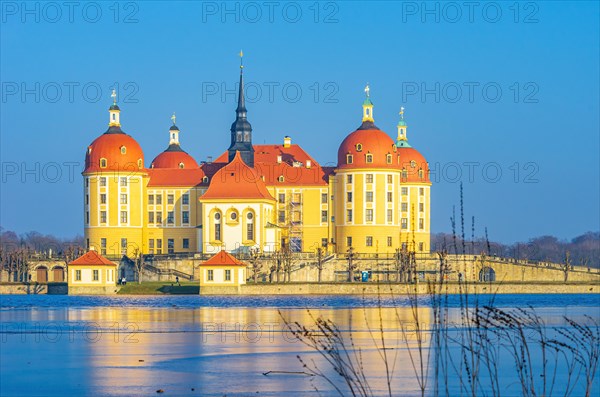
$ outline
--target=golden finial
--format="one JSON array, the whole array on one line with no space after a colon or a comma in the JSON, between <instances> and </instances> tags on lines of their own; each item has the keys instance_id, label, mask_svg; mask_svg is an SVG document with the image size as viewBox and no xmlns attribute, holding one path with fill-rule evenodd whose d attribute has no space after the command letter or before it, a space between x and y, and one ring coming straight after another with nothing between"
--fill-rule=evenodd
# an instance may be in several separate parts
<instances>
[{"instance_id":1,"label":"golden finial","mask_svg":"<svg viewBox=\"0 0 600 397\"><path fill-rule=\"evenodd\" d=\"M176 123L176 116L174 111L170 119L171 119L174 126Z\"/></svg>"},{"instance_id":2,"label":"golden finial","mask_svg":"<svg viewBox=\"0 0 600 397\"><path fill-rule=\"evenodd\" d=\"M404 112L405 108L402 106L400 109L400 113L399 113L401 117L401 120L405 119L404 118Z\"/></svg>"},{"instance_id":3,"label":"golden finial","mask_svg":"<svg viewBox=\"0 0 600 397\"><path fill-rule=\"evenodd\" d=\"M369 95L370 97L370 90L368 82L364 90L368 99Z\"/></svg>"},{"instance_id":4,"label":"golden finial","mask_svg":"<svg viewBox=\"0 0 600 397\"><path fill-rule=\"evenodd\" d=\"M240 58L240 69L243 69L243 52L241 49L239 54Z\"/></svg>"},{"instance_id":5,"label":"golden finial","mask_svg":"<svg viewBox=\"0 0 600 397\"><path fill-rule=\"evenodd\" d=\"M111 95L111 96L113 99L113 104L116 105L116 100L117 96L116 91L117 90L113 89Z\"/></svg>"}]
</instances>

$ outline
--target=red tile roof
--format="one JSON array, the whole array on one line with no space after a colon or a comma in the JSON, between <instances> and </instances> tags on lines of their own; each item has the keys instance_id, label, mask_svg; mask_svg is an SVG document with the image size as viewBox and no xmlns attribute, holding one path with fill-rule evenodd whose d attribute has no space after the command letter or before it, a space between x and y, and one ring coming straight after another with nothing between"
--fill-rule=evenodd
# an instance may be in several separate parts
<instances>
[{"instance_id":1,"label":"red tile roof","mask_svg":"<svg viewBox=\"0 0 600 397\"><path fill-rule=\"evenodd\" d=\"M245 266L247 265L237 259L232 255L223 250L213 256L203 263L199 264L202 266Z\"/></svg>"},{"instance_id":2,"label":"red tile roof","mask_svg":"<svg viewBox=\"0 0 600 397\"><path fill-rule=\"evenodd\" d=\"M333 171L333 167L329 170L330 167L322 167L298 145L294 144L287 147L280 145L253 145L255 152L255 163L254 168L263 179L266 185L271 186L277 185L281 186L298 185L302 186L319 185L327 185L329 176ZM226 162L229 153L225 152L215 160L217 162ZM283 181L280 181L280 176L283 176ZM278 156L282 156L280 162Z\"/></svg>"},{"instance_id":3,"label":"red tile roof","mask_svg":"<svg viewBox=\"0 0 600 397\"><path fill-rule=\"evenodd\" d=\"M208 183L203 183L203 178L205 174L202 168L182 169L176 168L172 169L166 168L152 168L147 169L150 179L147 187L162 186L172 186L191 187L203 185L207 187Z\"/></svg>"},{"instance_id":4,"label":"red tile roof","mask_svg":"<svg viewBox=\"0 0 600 397\"><path fill-rule=\"evenodd\" d=\"M107 259L101 255L97 251L91 250L68 264L69 266L86 265L94 265L113 266L117 266L115 263Z\"/></svg>"},{"instance_id":5,"label":"red tile roof","mask_svg":"<svg viewBox=\"0 0 600 397\"><path fill-rule=\"evenodd\" d=\"M241 158L239 152L236 152L234 159L228 164L219 169L214 175L207 190L204 194L201 199L228 199L235 198L275 200L268 191L260 175L252 168L247 165Z\"/></svg>"}]
</instances>

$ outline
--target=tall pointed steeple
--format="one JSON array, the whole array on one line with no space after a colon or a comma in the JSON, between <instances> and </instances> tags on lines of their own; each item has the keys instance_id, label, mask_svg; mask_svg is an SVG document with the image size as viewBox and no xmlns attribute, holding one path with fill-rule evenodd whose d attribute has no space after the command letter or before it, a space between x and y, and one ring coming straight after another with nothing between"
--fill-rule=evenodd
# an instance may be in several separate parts
<instances>
[{"instance_id":1,"label":"tall pointed steeple","mask_svg":"<svg viewBox=\"0 0 600 397\"><path fill-rule=\"evenodd\" d=\"M245 106L243 74L243 54L240 50L240 56L241 60L240 67L240 77L239 84L238 103L236 111L236 118L231 127L231 144L228 150L228 158L230 162L234 159L236 152L240 152L241 157L244 162L252 168L254 165L254 150L252 144L252 128L247 119L247 110Z\"/></svg>"}]
</instances>

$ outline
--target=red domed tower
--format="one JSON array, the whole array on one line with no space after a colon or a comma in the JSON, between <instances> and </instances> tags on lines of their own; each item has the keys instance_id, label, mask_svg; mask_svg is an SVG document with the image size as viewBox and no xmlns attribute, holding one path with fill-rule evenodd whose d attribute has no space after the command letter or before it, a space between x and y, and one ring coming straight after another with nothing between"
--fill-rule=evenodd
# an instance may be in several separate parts
<instances>
[{"instance_id":1,"label":"red domed tower","mask_svg":"<svg viewBox=\"0 0 600 397\"><path fill-rule=\"evenodd\" d=\"M143 241L143 211L144 189L148 181L143 152L136 140L121 129L120 118L120 109L116 102L116 92L112 90L113 103L109 109L109 123L108 130L93 141L87 148L85 160L85 168L82 174L84 178L84 234L87 246L96 248L102 255L117 258L123 255L133 255L136 249L143 249L135 245Z\"/></svg>"},{"instance_id":2,"label":"red domed tower","mask_svg":"<svg viewBox=\"0 0 600 397\"><path fill-rule=\"evenodd\" d=\"M166 150L159 154L152 162L150 167L153 168L180 169L192 169L199 168L199 166L192 156L190 155L181 148L179 140L180 129L175 125L176 117L174 113L171 119L172 119L173 123L169 130L169 145Z\"/></svg>"},{"instance_id":3,"label":"red domed tower","mask_svg":"<svg viewBox=\"0 0 600 397\"><path fill-rule=\"evenodd\" d=\"M406 140L406 124L402 118L398 128L399 137L397 142L374 124L373 110L374 106L370 98L370 90L368 84L365 89L366 97L363 103L363 114L362 123L359 128L348 135L339 146L334 196L335 200L335 227L337 250L342 253L352 247L356 252L375 253L393 253L395 249L404 247L419 252L429 252L429 179L427 163L422 155L410 146Z\"/></svg>"}]
</instances>

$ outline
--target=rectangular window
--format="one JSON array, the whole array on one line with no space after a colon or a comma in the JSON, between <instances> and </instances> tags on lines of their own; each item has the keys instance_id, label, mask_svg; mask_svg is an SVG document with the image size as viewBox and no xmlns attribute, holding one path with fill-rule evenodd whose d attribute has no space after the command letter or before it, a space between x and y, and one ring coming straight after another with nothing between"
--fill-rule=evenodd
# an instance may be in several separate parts
<instances>
[{"instance_id":1,"label":"rectangular window","mask_svg":"<svg viewBox=\"0 0 600 397\"><path fill-rule=\"evenodd\" d=\"M401 229L405 229L404 230L408 229L408 219L406 218L402 218L401 221Z\"/></svg>"},{"instance_id":2,"label":"rectangular window","mask_svg":"<svg viewBox=\"0 0 600 397\"><path fill-rule=\"evenodd\" d=\"M347 175L347 183L351 184L353 181L353 175L349 174L351 175Z\"/></svg>"},{"instance_id":3,"label":"rectangular window","mask_svg":"<svg viewBox=\"0 0 600 397\"><path fill-rule=\"evenodd\" d=\"M421 218L419 220L419 229L422 230L424 229L424 220L425 219Z\"/></svg>"},{"instance_id":4,"label":"rectangular window","mask_svg":"<svg viewBox=\"0 0 600 397\"><path fill-rule=\"evenodd\" d=\"M366 202L373 202L373 192L371 191L367 191L366 194Z\"/></svg>"},{"instance_id":5,"label":"rectangular window","mask_svg":"<svg viewBox=\"0 0 600 397\"><path fill-rule=\"evenodd\" d=\"M352 202L353 197L353 193L351 192L347 192L347 202L350 203Z\"/></svg>"},{"instance_id":6,"label":"rectangular window","mask_svg":"<svg viewBox=\"0 0 600 397\"><path fill-rule=\"evenodd\" d=\"M173 254L174 252L174 239L168 239L168 252L169 254Z\"/></svg>"},{"instance_id":7,"label":"rectangular window","mask_svg":"<svg viewBox=\"0 0 600 397\"><path fill-rule=\"evenodd\" d=\"M278 198L279 203L285 203L285 193L279 193Z\"/></svg>"},{"instance_id":8,"label":"rectangular window","mask_svg":"<svg viewBox=\"0 0 600 397\"><path fill-rule=\"evenodd\" d=\"M156 213L156 223L158 224L162 224L162 213L163 212L159 211L157 212Z\"/></svg>"},{"instance_id":9,"label":"rectangular window","mask_svg":"<svg viewBox=\"0 0 600 397\"><path fill-rule=\"evenodd\" d=\"M93 281L99 281L99 270L93 270Z\"/></svg>"},{"instance_id":10,"label":"rectangular window","mask_svg":"<svg viewBox=\"0 0 600 397\"><path fill-rule=\"evenodd\" d=\"M154 254L154 239L149 239L148 244L149 248L149 252L150 254Z\"/></svg>"},{"instance_id":11,"label":"rectangular window","mask_svg":"<svg viewBox=\"0 0 600 397\"><path fill-rule=\"evenodd\" d=\"M121 223L127 223L128 219L128 215L127 211L121 211Z\"/></svg>"},{"instance_id":12,"label":"rectangular window","mask_svg":"<svg viewBox=\"0 0 600 397\"><path fill-rule=\"evenodd\" d=\"M393 211L392 209L388 209L387 212L387 222L391 223L392 221L393 223Z\"/></svg>"},{"instance_id":13,"label":"rectangular window","mask_svg":"<svg viewBox=\"0 0 600 397\"><path fill-rule=\"evenodd\" d=\"M127 194L121 194L120 197L120 204L127 204Z\"/></svg>"},{"instance_id":14,"label":"rectangular window","mask_svg":"<svg viewBox=\"0 0 600 397\"><path fill-rule=\"evenodd\" d=\"M366 246L368 247L372 247L373 245L373 237L371 236L366 236Z\"/></svg>"},{"instance_id":15,"label":"rectangular window","mask_svg":"<svg viewBox=\"0 0 600 397\"><path fill-rule=\"evenodd\" d=\"M87 239L86 240L86 248L89 252L90 246L90 242L89 238Z\"/></svg>"},{"instance_id":16,"label":"rectangular window","mask_svg":"<svg viewBox=\"0 0 600 397\"><path fill-rule=\"evenodd\" d=\"M182 223L185 224L189 224L189 211L183 211L182 214Z\"/></svg>"},{"instance_id":17,"label":"rectangular window","mask_svg":"<svg viewBox=\"0 0 600 397\"><path fill-rule=\"evenodd\" d=\"M81 281L81 270L76 270L75 273L75 280L77 281Z\"/></svg>"},{"instance_id":18,"label":"rectangular window","mask_svg":"<svg viewBox=\"0 0 600 397\"><path fill-rule=\"evenodd\" d=\"M366 209L365 216L367 222L372 222L373 220L373 210L371 209Z\"/></svg>"},{"instance_id":19,"label":"rectangular window","mask_svg":"<svg viewBox=\"0 0 600 397\"><path fill-rule=\"evenodd\" d=\"M154 196L153 194L149 194L148 197L148 204L150 205L154 205Z\"/></svg>"},{"instance_id":20,"label":"rectangular window","mask_svg":"<svg viewBox=\"0 0 600 397\"><path fill-rule=\"evenodd\" d=\"M285 221L285 212L284 210L280 210L278 213L278 222L280 223L284 223Z\"/></svg>"},{"instance_id":21,"label":"rectangular window","mask_svg":"<svg viewBox=\"0 0 600 397\"><path fill-rule=\"evenodd\" d=\"M246 229L247 235L246 234L247 240L253 241L254 239L254 224L250 222L248 223L247 224L247 231Z\"/></svg>"},{"instance_id":22,"label":"rectangular window","mask_svg":"<svg viewBox=\"0 0 600 397\"><path fill-rule=\"evenodd\" d=\"M225 281L231 281L231 271L230 269L226 269L225 272Z\"/></svg>"},{"instance_id":23,"label":"rectangular window","mask_svg":"<svg viewBox=\"0 0 600 397\"><path fill-rule=\"evenodd\" d=\"M153 224L154 222L154 213L153 211L149 211L148 214L148 222L149 224Z\"/></svg>"},{"instance_id":24,"label":"rectangular window","mask_svg":"<svg viewBox=\"0 0 600 397\"><path fill-rule=\"evenodd\" d=\"M168 194L167 197L167 204L169 205L173 205L174 203L174 195L172 194Z\"/></svg>"},{"instance_id":25,"label":"rectangular window","mask_svg":"<svg viewBox=\"0 0 600 397\"><path fill-rule=\"evenodd\" d=\"M393 193L391 192L387 192L387 202L392 202L393 200Z\"/></svg>"},{"instance_id":26,"label":"rectangular window","mask_svg":"<svg viewBox=\"0 0 600 397\"><path fill-rule=\"evenodd\" d=\"M90 195L86 194L86 205L89 205L89 196Z\"/></svg>"},{"instance_id":27,"label":"rectangular window","mask_svg":"<svg viewBox=\"0 0 600 397\"><path fill-rule=\"evenodd\" d=\"M328 211L324 210L322 210L321 213L321 221L322 223L326 223L328 220Z\"/></svg>"},{"instance_id":28,"label":"rectangular window","mask_svg":"<svg viewBox=\"0 0 600 397\"><path fill-rule=\"evenodd\" d=\"M424 244L423 242L419 242L419 251L423 251L424 249Z\"/></svg>"},{"instance_id":29,"label":"rectangular window","mask_svg":"<svg viewBox=\"0 0 600 397\"><path fill-rule=\"evenodd\" d=\"M207 281L213 281L214 279L214 271L211 269L210 268L207 272Z\"/></svg>"},{"instance_id":30,"label":"rectangular window","mask_svg":"<svg viewBox=\"0 0 600 397\"><path fill-rule=\"evenodd\" d=\"M352 222L353 216L352 210L347 210L347 222Z\"/></svg>"},{"instance_id":31,"label":"rectangular window","mask_svg":"<svg viewBox=\"0 0 600 397\"><path fill-rule=\"evenodd\" d=\"M89 211L86 211L86 223L89 224L90 222L90 216Z\"/></svg>"},{"instance_id":32,"label":"rectangular window","mask_svg":"<svg viewBox=\"0 0 600 397\"><path fill-rule=\"evenodd\" d=\"M101 211L100 214L100 222L104 224L107 222L107 212L105 211Z\"/></svg>"},{"instance_id":33,"label":"rectangular window","mask_svg":"<svg viewBox=\"0 0 600 397\"><path fill-rule=\"evenodd\" d=\"M348 247L352 247L352 237L350 236L349 235L346 239L347 245Z\"/></svg>"},{"instance_id":34,"label":"rectangular window","mask_svg":"<svg viewBox=\"0 0 600 397\"><path fill-rule=\"evenodd\" d=\"M169 224L173 224L174 222L174 212L172 211L168 211L167 219L167 223Z\"/></svg>"},{"instance_id":35,"label":"rectangular window","mask_svg":"<svg viewBox=\"0 0 600 397\"><path fill-rule=\"evenodd\" d=\"M162 254L162 239L157 239L156 242L157 254Z\"/></svg>"},{"instance_id":36,"label":"rectangular window","mask_svg":"<svg viewBox=\"0 0 600 397\"><path fill-rule=\"evenodd\" d=\"M127 177L121 177L120 180L120 185L124 187L125 186L127 186L128 180L127 182Z\"/></svg>"},{"instance_id":37,"label":"rectangular window","mask_svg":"<svg viewBox=\"0 0 600 397\"><path fill-rule=\"evenodd\" d=\"M408 194L408 188L406 187L402 187L401 189L401 193L403 196L407 196Z\"/></svg>"},{"instance_id":38,"label":"rectangular window","mask_svg":"<svg viewBox=\"0 0 600 397\"><path fill-rule=\"evenodd\" d=\"M393 237L389 236L387 238L387 246L390 247L392 246L392 238Z\"/></svg>"},{"instance_id":39,"label":"rectangular window","mask_svg":"<svg viewBox=\"0 0 600 397\"><path fill-rule=\"evenodd\" d=\"M321 193L321 203L323 204L327 204L328 200L328 194L326 193Z\"/></svg>"},{"instance_id":40,"label":"rectangular window","mask_svg":"<svg viewBox=\"0 0 600 397\"><path fill-rule=\"evenodd\" d=\"M217 241L221 241L221 225L220 223L216 223L215 226L215 240Z\"/></svg>"},{"instance_id":41,"label":"rectangular window","mask_svg":"<svg viewBox=\"0 0 600 397\"><path fill-rule=\"evenodd\" d=\"M105 238L101 238L101 255L106 255L107 241L107 239Z\"/></svg>"},{"instance_id":42,"label":"rectangular window","mask_svg":"<svg viewBox=\"0 0 600 397\"><path fill-rule=\"evenodd\" d=\"M106 183L107 181L106 177L100 177L100 186L102 187L106 187Z\"/></svg>"},{"instance_id":43,"label":"rectangular window","mask_svg":"<svg viewBox=\"0 0 600 397\"><path fill-rule=\"evenodd\" d=\"M389 184L393 183L393 175L389 174L387 176L387 183Z\"/></svg>"},{"instance_id":44,"label":"rectangular window","mask_svg":"<svg viewBox=\"0 0 600 397\"><path fill-rule=\"evenodd\" d=\"M127 253L127 238L121 238L121 253L122 255L126 255Z\"/></svg>"},{"instance_id":45,"label":"rectangular window","mask_svg":"<svg viewBox=\"0 0 600 397\"><path fill-rule=\"evenodd\" d=\"M182 247L184 249L189 249L189 239L187 238L183 238Z\"/></svg>"},{"instance_id":46,"label":"rectangular window","mask_svg":"<svg viewBox=\"0 0 600 397\"><path fill-rule=\"evenodd\" d=\"M162 194L157 194L156 197L156 205L162 205Z\"/></svg>"},{"instance_id":47,"label":"rectangular window","mask_svg":"<svg viewBox=\"0 0 600 397\"><path fill-rule=\"evenodd\" d=\"M86 178L85 181L86 187L89 187L89 178Z\"/></svg>"},{"instance_id":48,"label":"rectangular window","mask_svg":"<svg viewBox=\"0 0 600 397\"><path fill-rule=\"evenodd\" d=\"M366 174L366 183L373 183L373 174Z\"/></svg>"},{"instance_id":49,"label":"rectangular window","mask_svg":"<svg viewBox=\"0 0 600 397\"><path fill-rule=\"evenodd\" d=\"M407 243L402 243L401 247L402 245L402 250L407 250Z\"/></svg>"},{"instance_id":50,"label":"rectangular window","mask_svg":"<svg viewBox=\"0 0 600 397\"><path fill-rule=\"evenodd\" d=\"M408 210L408 203L403 202L402 204L401 202L401 211L403 212L407 212Z\"/></svg>"},{"instance_id":51,"label":"rectangular window","mask_svg":"<svg viewBox=\"0 0 600 397\"><path fill-rule=\"evenodd\" d=\"M424 196L424 188L420 187L422 188L419 188L419 194L420 196Z\"/></svg>"},{"instance_id":52,"label":"rectangular window","mask_svg":"<svg viewBox=\"0 0 600 397\"><path fill-rule=\"evenodd\" d=\"M190 194L186 193L182 195L182 205L189 205L189 195Z\"/></svg>"},{"instance_id":53,"label":"rectangular window","mask_svg":"<svg viewBox=\"0 0 600 397\"><path fill-rule=\"evenodd\" d=\"M104 194L100 194L100 203L102 204L106 204L106 198L107 200L106 194L102 193Z\"/></svg>"},{"instance_id":54,"label":"rectangular window","mask_svg":"<svg viewBox=\"0 0 600 397\"><path fill-rule=\"evenodd\" d=\"M322 238L321 241L321 246L323 247L327 247L328 245L328 239L326 238Z\"/></svg>"},{"instance_id":55,"label":"rectangular window","mask_svg":"<svg viewBox=\"0 0 600 397\"><path fill-rule=\"evenodd\" d=\"M419 203L419 212L424 212L424 203Z\"/></svg>"}]
</instances>

